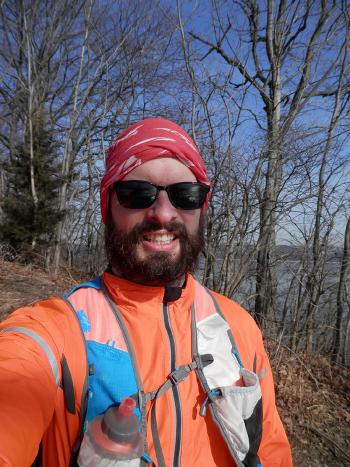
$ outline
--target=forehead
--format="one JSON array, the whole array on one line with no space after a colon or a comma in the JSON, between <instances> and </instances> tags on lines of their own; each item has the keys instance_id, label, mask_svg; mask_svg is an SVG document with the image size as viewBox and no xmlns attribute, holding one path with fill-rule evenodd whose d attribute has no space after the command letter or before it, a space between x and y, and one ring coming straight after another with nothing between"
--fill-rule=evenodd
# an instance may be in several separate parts
<instances>
[{"instance_id":1,"label":"forehead","mask_svg":"<svg viewBox=\"0 0 350 467\"><path fill-rule=\"evenodd\" d=\"M195 182L196 178L190 169L177 159L173 158L157 158L146 162L137 167L125 176L123 180L142 180L151 182L160 185L166 185L174 183L186 181L191 182Z\"/></svg>"}]
</instances>

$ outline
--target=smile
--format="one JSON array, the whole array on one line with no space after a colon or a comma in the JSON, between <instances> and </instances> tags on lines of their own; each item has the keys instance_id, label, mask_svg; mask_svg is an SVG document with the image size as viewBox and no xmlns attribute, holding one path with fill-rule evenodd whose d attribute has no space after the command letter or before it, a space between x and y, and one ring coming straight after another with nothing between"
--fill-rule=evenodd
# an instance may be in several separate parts
<instances>
[{"instance_id":1,"label":"smile","mask_svg":"<svg viewBox=\"0 0 350 467\"><path fill-rule=\"evenodd\" d=\"M169 244L176 239L175 235L171 233L148 233L143 236L144 240L161 245Z\"/></svg>"}]
</instances>

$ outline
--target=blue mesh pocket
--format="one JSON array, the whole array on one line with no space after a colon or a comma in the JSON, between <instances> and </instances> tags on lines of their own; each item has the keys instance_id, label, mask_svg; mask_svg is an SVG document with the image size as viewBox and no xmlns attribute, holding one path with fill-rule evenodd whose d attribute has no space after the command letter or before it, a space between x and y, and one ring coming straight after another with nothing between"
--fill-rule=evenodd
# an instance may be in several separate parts
<instances>
[{"instance_id":1,"label":"blue mesh pocket","mask_svg":"<svg viewBox=\"0 0 350 467\"><path fill-rule=\"evenodd\" d=\"M88 340L87 343L87 350L89 366L93 365L93 374L89 375L87 421L103 413L111 406L120 403L123 398L135 394L138 390L131 360L128 352L118 349L106 344Z\"/></svg>"}]
</instances>

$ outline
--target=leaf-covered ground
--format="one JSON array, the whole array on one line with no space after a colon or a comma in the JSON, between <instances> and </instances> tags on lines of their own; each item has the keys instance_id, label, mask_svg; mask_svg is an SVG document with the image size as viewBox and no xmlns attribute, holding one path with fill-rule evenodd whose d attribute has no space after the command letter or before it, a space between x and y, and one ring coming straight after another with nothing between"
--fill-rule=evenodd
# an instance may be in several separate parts
<instances>
[{"instance_id":1,"label":"leaf-covered ground","mask_svg":"<svg viewBox=\"0 0 350 467\"><path fill-rule=\"evenodd\" d=\"M324 357L309 357L304 354L294 354L289 350L267 341L267 349L270 355L275 377L277 401L281 417L286 428L292 447L295 466L316 467L350 466L350 369L334 366ZM60 294L82 280L81 274L66 270L62 270L58 278L54 279L42 269L30 265L24 266L18 263L0 260L0 319L4 318L8 312L18 307L55 294Z\"/></svg>"}]
</instances>

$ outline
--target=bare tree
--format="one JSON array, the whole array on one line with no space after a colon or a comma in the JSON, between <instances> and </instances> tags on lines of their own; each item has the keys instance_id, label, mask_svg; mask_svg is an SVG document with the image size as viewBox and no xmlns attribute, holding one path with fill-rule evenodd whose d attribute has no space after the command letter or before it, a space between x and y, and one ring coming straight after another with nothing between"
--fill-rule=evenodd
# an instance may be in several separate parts
<instances>
[{"instance_id":1,"label":"bare tree","mask_svg":"<svg viewBox=\"0 0 350 467\"><path fill-rule=\"evenodd\" d=\"M109 140L133 118L158 108L153 99L165 85L165 77L170 78L172 71L163 61L163 55L168 51L171 31L153 2L107 2L101 4L88 0L71 3L64 0L44 2L40 0L33 1L17 0L13 2L2 2L1 9L2 48L0 52L3 86L0 94L5 112L1 114L4 132L0 135L4 157L12 157L13 150L27 126L30 134L31 122L36 114L44 109L50 120L55 136L61 147L61 185L57 211L65 214L58 223L53 257L48 258L48 263L53 261L56 272L60 262L63 245L70 243L70 225L76 225L78 203L85 203L84 193L89 193L90 201L96 192L98 171L102 170L104 147ZM91 213L97 211L98 199L94 199L95 205L89 209L90 224L101 222L98 214L91 219ZM32 183L32 194L35 199L35 184ZM85 190L86 179L90 188ZM159 113L163 107L158 104Z\"/></svg>"},{"instance_id":2,"label":"bare tree","mask_svg":"<svg viewBox=\"0 0 350 467\"><path fill-rule=\"evenodd\" d=\"M344 352L342 356L342 340L344 343L344 350L346 351L347 332L347 327L345 324L346 308L348 308L348 319L349 321L350 310L346 302L347 286L346 286L350 261L350 217L349 217L346 224L344 239L344 244L341 265L338 285L336 306L337 304L336 322L334 336L332 355L333 361L346 364Z\"/></svg>"},{"instance_id":3,"label":"bare tree","mask_svg":"<svg viewBox=\"0 0 350 467\"><path fill-rule=\"evenodd\" d=\"M286 135L311 100L317 96L326 96L334 95L335 91L332 85L332 76L344 54L344 48L347 47L348 37L343 38L347 20L345 2L339 4L327 2L323 0L317 1L292 2L267 0L263 2L243 0L230 3L231 7L241 12L240 23L230 19L230 8L228 3L221 4L217 2L212 2L213 22L212 31L207 37L191 31L192 37L207 48L206 57L215 51L227 65L229 71L235 69L233 85L237 88L247 85L261 101L262 116L257 107L254 111L256 123L265 130L265 181L261 199L260 212L260 229L257 254L255 315L260 323L264 317L272 315L276 305L277 282L276 277L276 208L281 187L284 156L281 150Z\"/></svg>"},{"instance_id":4,"label":"bare tree","mask_svg":"<svg viewBox=\"0 0 350 467\"><path fill-rule=\"evenodd\" d=\"M180 32L180 40L187 76L187 87L190 91L191 108L188 114L192 135L206 160L212 185L212 194L206 218L206 244L204 262L201 269L203 280L206 285L231 297L239 288L251 273L251 263L249 256L253 257L257 224L258 205L256 195L256 186L261 175L262 158L260 153L255 153L250 147L248 151L241 145L236 144L236 135L240 126L247 95L246 88L239 92L232 92L230 84L230 75L221 80L218 75L214 80L206 68L202 67L197 54L193 47L193 40L185 34L185 25L190 18L183 19L180 5L177 1L177 16Z\"/></svg>"}]
</instances>

